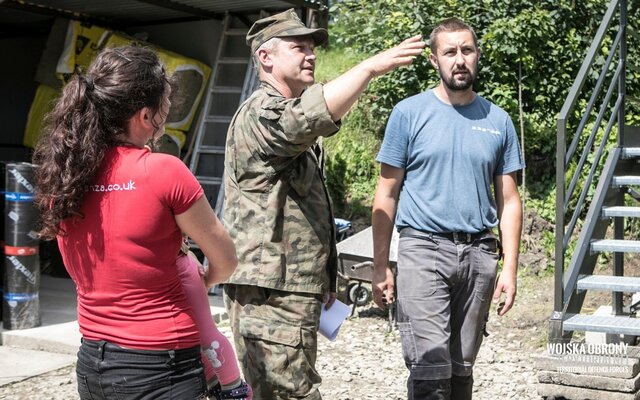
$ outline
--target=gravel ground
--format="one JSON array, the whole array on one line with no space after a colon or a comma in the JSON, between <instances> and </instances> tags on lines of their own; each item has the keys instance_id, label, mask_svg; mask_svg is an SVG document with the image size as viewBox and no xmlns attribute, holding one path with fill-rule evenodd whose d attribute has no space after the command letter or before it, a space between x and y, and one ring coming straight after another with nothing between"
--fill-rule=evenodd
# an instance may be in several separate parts
<instances>
[{"instance_id":1,"label":"gravel ground","mask_svg":"<svg viewBox=\"0 0 640 400\"><path fill-rule=\"evenodd\" d=\"M347 320L341 329L336 341L330 342L322 337L319 341L318 369L323 379L321 390L324 399L331 400L405 399L407 371L402 360L398 330L388 331L388 322L385 313L371 306L357 308L355 316ZM550 295L546 294L550 280L546 278L524 279L525 286L521 281L519 297L515 307L506 317L498 318L493 311L489 323L490 336L484 340L474 372L475 381L474 400L500 399L540 399L535 389L536 377L532 356L541 353L546 329L546 320L550 313ZM78 399L73 365L55 371L20 382L0 387L0 399L23 400L63 400ZM219 328L230 337L228 324L223 324Z\"/></svg>"},{"instance_id":2,"label":"gravel ground","mask_svg":"<svg viewBox=\"0 0 640 400\"><path fill-rule=\"evenodd\" d=\"M388 322L379 310L372 308L365 308L358 312L359 316L346 321L335 343L321 340L318 367L323 379L321 391L325 399L346 400L392 399L397 400L406 399L406 380L408 373L402 358L399 334L397 330L388 331ZM521 332L503 335L497 333L508 327L501 325L497 318L489 320L494 327L490 336L486 338L481 349L474 372L475 383L474 392L474 400L513 399L540 399L534 386L537 380L533 365L532 355L538 351L535 345L523 342ZM528 328L529 334L524 336L532 339L537 336L537 329Z\"/></svg>"}]
</instances>

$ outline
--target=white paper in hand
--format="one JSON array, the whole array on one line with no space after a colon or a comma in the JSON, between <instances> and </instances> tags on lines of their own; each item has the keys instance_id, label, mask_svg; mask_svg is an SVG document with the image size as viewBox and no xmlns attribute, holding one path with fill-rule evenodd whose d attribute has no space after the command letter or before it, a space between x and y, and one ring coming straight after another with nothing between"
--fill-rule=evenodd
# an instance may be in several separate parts
<instances>
[{"instance_id":1,"label":"white paper in hand","mask_svg":"<svg viewBox=\"0 0 640 400\"><path fill-rule=\"evenodd\" d=\"M319 332L324 336L331 341L334 341L343 322L351 314L351 308L347 305L336 299L332 306L327 310L324 304L322 306L319 327Z\"/></svg>"}]
</instances>

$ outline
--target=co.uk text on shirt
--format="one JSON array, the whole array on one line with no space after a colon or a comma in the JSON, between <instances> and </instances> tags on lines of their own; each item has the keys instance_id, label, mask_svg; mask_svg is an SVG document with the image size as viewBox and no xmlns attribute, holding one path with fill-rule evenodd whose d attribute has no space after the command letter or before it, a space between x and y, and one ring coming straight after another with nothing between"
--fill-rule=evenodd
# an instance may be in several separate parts
<instances>
[{"instance_id":1,"label":"co.uk text on shirt","mask_svg":"<svg viewBox=\"0 0 640 400\"><path fill-rule=\"evenodd\" d=\"M99 192L123 191L136 190L135 181L129 180L130 181L125 183L119 184L112 184L104 185L106 184L90 185L89 188L90 191Z\"/></svg>"}]
</instances>

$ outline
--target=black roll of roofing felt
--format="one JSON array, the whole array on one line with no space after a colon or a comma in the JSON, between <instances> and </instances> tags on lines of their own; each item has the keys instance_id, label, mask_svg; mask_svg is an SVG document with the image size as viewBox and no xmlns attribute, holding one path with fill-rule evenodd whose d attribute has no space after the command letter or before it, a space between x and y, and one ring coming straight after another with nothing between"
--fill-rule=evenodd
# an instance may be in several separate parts
<instances>
[{"instance_id":1,"label":"black roll of roofing felt","mask_svg":"<svg viewBox=\"0 0 640 400\"><path fill-rule=\"evenodd\" d=\"M5 268L3 302L3 327L8 330L33 328L40 325L39 286L40 281L39 260L39 256L36 254L27 256L9 255L5 255L4 260Z\"/></svg>"},{"instance_id":2,"label":"black roll of roofing felt","mask_svg":"<svg viewBox=\"0 0 640 400\"><path fill-rule=\"evenodd\" d=\"M6 163L0 160L0 193L2 201L0 201L0 212L4 215L5 206L4 197L5 197L6 181L5 175L6 171ZM0 244L4 245L4 218L0 218Z\"/></svg>"},{"instance_id":3,"label":"black roll of roofing felt","mask_svg":"<svg viewBox=\"0 0 640 400\"><path fill-rule=\"evenodd\" d=\"M5 239L4 242L6 246L23 247L39 247L39 238L36 232L39 214L32 201L26 202L5 201L5 206L4 222L5 230L4 235Z\"/></svg>"},{"instance_id":4,"label":"black roll of roofing felt","mask_svg":"<svg viewBox=\"0 0 640 400\"><path fill-rule=\"evenodd\" d=\"M39 241L36 234L38 213L33 203L35 190L34 185L35 165L28 163L7 163L5 167L5 175L4 226L4 259L2 317L4 329L26 329L40 325L39 295L40 277L40 264L38 252Z\"/></svg>"},{"instance_id":5,"label":"black roll of roofing felt","mask_svg":"<svg viewBox=\"0 0 640 400\"><path fill-rule=\"evenodd\" d=\"M6 168L6 163L0 160L0 211L0 215L4 215L5 203L4 199L5 195L6 180L5 175ZM4 235L5 231L4 222L4 217L0 217L0 254L3 254L4 248ZM3 297L4 267L3 263L0 263L0 299L4 298ZM0 305L0 319L2 319L3 311Z\"/></svg>"}]
</instances>

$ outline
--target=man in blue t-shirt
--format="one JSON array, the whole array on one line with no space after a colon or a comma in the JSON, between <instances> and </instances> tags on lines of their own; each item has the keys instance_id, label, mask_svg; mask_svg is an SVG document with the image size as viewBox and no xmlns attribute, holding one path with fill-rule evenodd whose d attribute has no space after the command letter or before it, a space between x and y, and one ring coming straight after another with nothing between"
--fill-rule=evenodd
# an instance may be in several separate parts
<instances>
[{"instance_id":1,"label":"man in blue t-shirt","mask_svg":"<svg viewBox=\"0 0 640 400\"><path fill-rule=\"evenodd\" d=\"M408 382L408 399L471 399L473 381L472 370L485 330L491 297L496 304L504 293L504 301L498 308L498 315L504 315L514 304L522 214L521 203L517 188L516 172L525 167L513 124L506 112L475 93L473 88L480 51L473 28L456 18L451 18L438 25L430 35L431 61L442 79L436 88L401 101L393 110L377 160L381 163L381 171L373 208L374 262L373 290L375 303L383 308L397 297L398 322L405 361L410 371ZM397 296L395 296L394 277L389 267L389 248L394 222L400 233L397 266ZM498 262L503 255L502 271L496 283ZM491 231L498 227L500 239Z\"/></svg>"}]
</instances>

